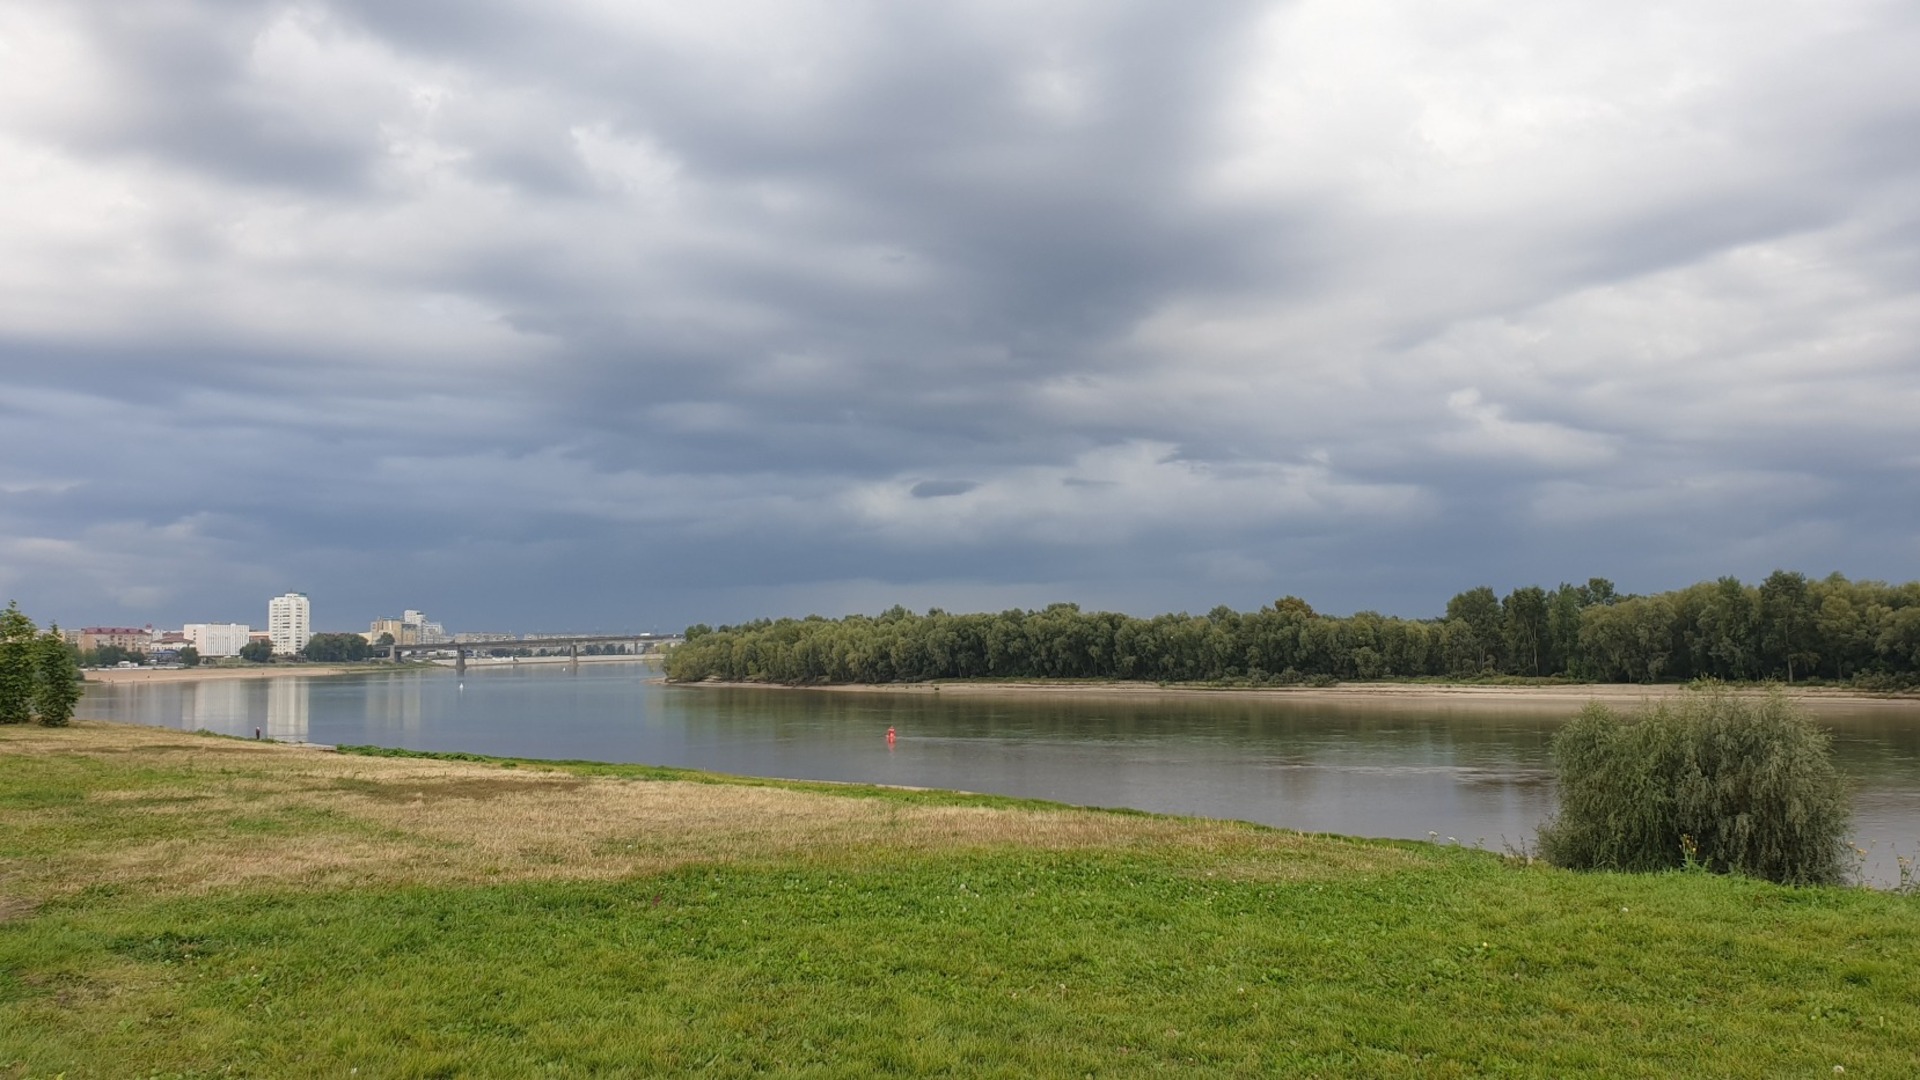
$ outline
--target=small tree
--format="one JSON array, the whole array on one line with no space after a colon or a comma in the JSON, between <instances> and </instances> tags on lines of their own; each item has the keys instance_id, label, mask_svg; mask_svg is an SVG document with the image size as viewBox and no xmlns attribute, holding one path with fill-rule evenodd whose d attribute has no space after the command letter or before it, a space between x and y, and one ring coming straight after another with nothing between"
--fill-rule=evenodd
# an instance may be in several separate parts
<instances>
[{"instance_id":1,"label":"small tree","mask_svg":"<svg viewBox=\"0 0 1920 1080\"><path fill-rule=\"evenodd\" d=\"M36 629L32 621L18 609L17 602L10 601L5 610L0 612L0 724L19 724L31 720L36 679L35 649Z\"/></svg>"},{"instance_id":2,"label":"small tree","mask_svg":"<svg viewBox=\"0 0 1920 1080\"><path fill-rule=\"evenodd\" d=\"M182 666L190 668L198 666L202 659L196 647L188 645L177 650L177 659Z\"/></svg>"},{"instance_id":3,"label":"small tree","mask_svg":"<svg viewBox=\"0 0 1920 1080\"><path fill-rule=\"evenodd\" d=\"M1836 883L1843 879L1850 808L1845 785L1832 761L1829 737L1776 692L1756 704L1716 690L1624 719L1596 702L1557 734L1553 751L1559 771L1559 815L1540 830L1540 852L1553 864L1579 869L1653 871L1693 865L1790 884Z\"/></svg>"},{"instance_id":4,"label":"small tree","mask_svg":"<svg viewBox=\"0 0 1920 1080\"><path fill-rule=\"evenodd\" d=\"M242 660L252 663L266 663L271 661L273 656L273 648L270 642L263 640L252 640L239 648L238 655Z\"/></svg>"},{"instance_id":5,"label":"small tree","mask_svg":"<svg viewBox=\"0 0 1920 1080\"><path fill-rule=\"evenodd\" d=\"M33 695L33 705L40 723L47 726L66 726L71 720L84 690L74 650L66 642L55 624L35 642L36 678Z\"/></svg>"}]
</instances>

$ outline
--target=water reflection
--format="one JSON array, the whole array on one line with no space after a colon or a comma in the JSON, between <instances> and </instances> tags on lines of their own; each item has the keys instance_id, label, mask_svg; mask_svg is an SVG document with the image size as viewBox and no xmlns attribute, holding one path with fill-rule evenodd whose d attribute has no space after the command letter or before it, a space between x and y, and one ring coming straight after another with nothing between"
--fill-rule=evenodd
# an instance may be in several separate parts
<instances>
[{"instance_id":1,"label":"water reflection","mask_svg":"<svg viewBox=\"0 0 1920 1080\"><path fill-rule=\"evenodd\" d=\"M642 664L595 664L571 674L558 665L445 672L381 672L349 677L248 679L94 686L83 703L83 715L171 727L333 744L355 743L514 756L642 762L754 775L937 787L1183 814L1243 819L1308 831L1419 839L1432 833L1494 848L1525 845L1555 806L1549 740L1576 705L1475 708L1459 703L1315 702L1227 697L996 698L949 694L873 694L667 687L651 680L658 669ZM1920 847L1920 707L1828 712L1820 718L1834 730L1837 762L1857 786L1856 833L1878 878L1893 875L1893 852Z\"/></svg>"}]
</instances>

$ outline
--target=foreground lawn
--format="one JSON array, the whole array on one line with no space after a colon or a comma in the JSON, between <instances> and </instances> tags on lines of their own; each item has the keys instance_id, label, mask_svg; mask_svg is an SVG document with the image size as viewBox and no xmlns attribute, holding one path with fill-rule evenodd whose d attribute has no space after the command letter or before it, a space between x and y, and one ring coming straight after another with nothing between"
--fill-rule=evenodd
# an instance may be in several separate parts
<instances>
[{"instance_id":1,"label":"foreground lawn","mask_svg":"<svg viewBox=\"0 0 1920 1080\"><path fill-rule=\"evenodd\" d=\"M1578 876L1452 848L1312 837L1235 824L1086 811L953 795L751 783L658 770L356 756L95 724L68 730L0 729L0 1077L627 1075L710 1073L1041 1075L1674 1076L1910 1076L1920 1072L1920 903L1854 890L1795 890L1696 875Z\"/></svg>"}]
</instances>

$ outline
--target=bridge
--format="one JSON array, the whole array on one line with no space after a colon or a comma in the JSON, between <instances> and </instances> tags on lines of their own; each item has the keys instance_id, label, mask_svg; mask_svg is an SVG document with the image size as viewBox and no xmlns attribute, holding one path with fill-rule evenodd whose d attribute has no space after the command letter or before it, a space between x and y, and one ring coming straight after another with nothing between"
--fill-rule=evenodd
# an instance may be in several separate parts
<instances>
[{"instance_id":1,"label":"bridge","mask_svg":"<svg viewBox=\"0 0 1920 1080\"><path fill-rule=\"evenodd\" d=\"M549 649L567 648L570 670L577 671L581 646L592 644L630 644L647 647L643 651L653 651L666 646L679 645L683 640L682 636L647 633L615 634L541 635L519 638L479 641L402 644L398 643L375 647L386 650L387 659L397 664L403 654L441 653L454 652L456 674L464 674L468 653L486 653L498 650Z\"/></svg>"}]
</instances>

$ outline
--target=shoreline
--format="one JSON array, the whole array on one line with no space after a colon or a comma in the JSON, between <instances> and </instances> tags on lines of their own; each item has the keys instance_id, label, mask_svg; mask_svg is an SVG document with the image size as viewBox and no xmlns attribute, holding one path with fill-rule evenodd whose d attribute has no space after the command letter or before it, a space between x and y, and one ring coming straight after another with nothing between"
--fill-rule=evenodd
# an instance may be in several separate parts
<instances>
[{"instance_id":1,"label":"shoreline","mask_svg":"<svg viewBox=\"0 0 1920 1080\"><path fill-rule=\"evenodd\" d=\"M453 671L452 660L433 660L426 664L397 665L368 663L294 665L262 665L254 667L137 668L111 668L85 671L85 682L91 684L132 684L295 677L321 677L401 671ZM468 669L504 669L519 666L533 666L570 663L570 658L563 656L506 658L468 658ZM579 656L578 663L659 663L655 656L596 656Z\"/></svg>"},{"instance_id":2,"label":"shoreline","mask_svg":"<svg viewBox=\"0 0 1920 1080\"><path fill-rule=\"evenodd\" d=\"M1192 699L1202 697L1326 704L1380 704L1429 707L1439 705L1543 707L1580 706L1592 701L1618 706L1677 699L1692 691L1685 684L1583 684L1515 686L1465 684L1347 683L1329 687L1214 687L1194 685L1114 682L1034 681L992 682L945 680L920 683L795 685L730 681L667 683L674 687L828 692L833 693L967 696L984 698L1054 696ZM1813 712L1888 708L1920 711L1920 694L1878 694L1827 687L1796 689L1781 688L1789 699ZM1734 687L1729 692L1740 697L1761 697L1772 691L1759 687Z\"/></svg>"},{"instance_id":3,"label":"shoreline","mask_svg":"<svg viewBox=\"0 0 1920 1080\"><path fill-rule=\"evenodd\" d=\"M91 684L168 683L173 682L253 678L310 677L351 674L377 670L365 665L311 665L293 666L264 665L248 668L213 667L185 668L116 668L85 671L85 682Z\"/></svg>"}]
</instances>

